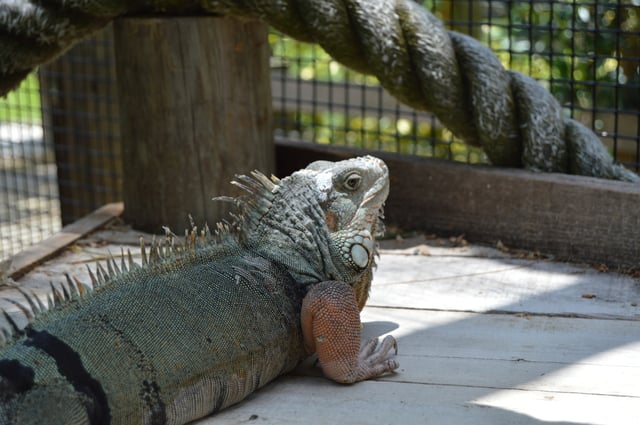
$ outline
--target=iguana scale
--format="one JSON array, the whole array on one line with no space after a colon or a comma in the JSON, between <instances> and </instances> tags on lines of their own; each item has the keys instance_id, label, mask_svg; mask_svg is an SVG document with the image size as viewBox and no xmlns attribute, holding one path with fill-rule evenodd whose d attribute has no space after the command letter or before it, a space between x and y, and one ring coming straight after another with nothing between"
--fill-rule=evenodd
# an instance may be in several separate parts
<instances>
[{"instance_id":1,"label":"iguana scale","mask_svg":"<svg viewBox=\"0 0 640 425\"><path fill-rule=\"evenodd\" d=\"M182 424L205 416L237 402L280 375L290 371L312 352L316 352L324 374L337 382L352 383L392 371L399 367L392 350L397 346L392 336L360 346L361 327L358 315L368 296L375 251L373 238L381 232L380 213L389 189L388 171L381 159L363 157L333 163L320 160L282 180L255 172L250 176L239 176L234 183L247 191L246 195L233 199L242 211L232 224L220 226L220 233L213 241L161 255L154 249L156 259L140 266L133 264L119 266L112 260L92 274L93 290L68 277L63 293L54 290L54 306L48 308L36 297L25 293L25 302L16 305L28 315L35 311L26 329L20 329L8 313L4 314L13 329L5 330L8 343L0 352L0 424Z\"/></svg>"}]
</instances>

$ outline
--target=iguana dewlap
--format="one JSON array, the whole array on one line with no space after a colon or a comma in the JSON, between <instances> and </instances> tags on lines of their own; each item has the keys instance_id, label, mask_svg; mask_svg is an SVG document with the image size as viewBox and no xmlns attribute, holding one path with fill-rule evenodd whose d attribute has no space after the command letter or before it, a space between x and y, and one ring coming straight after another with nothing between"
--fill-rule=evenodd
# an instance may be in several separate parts
<instances>
[{"instance_id":1,"label":"iguana dewlap","mask_svg":"<svg viewBox=\"0 0 640 425\"><path fill-rule=\"evenodd\" d=\"M4 313L12 329L5 329L6 345L0 352L0 424L183 424L234 404L280 375L293 369L310 353L315 351L326 376L340 383L352 383L395 370L399 366L394 357L395 341L392 336L360 346L361 332L359 313L368 296L375 251L375 236L381 232L380 214L389 189L388 171L381 159L362 157L334 163L320 161L281 180L253 172L252 177L239 176L235 183L249 193L233 200L242 211L235 223L219 226L220 232L212 241L160 255L142 265L108 263L108 272L100 267L90 290L69 278L62 291L55 292L52 308L45 307L35 296L25 294L25 301L16 307L32 317L26 329L19 329L10 313Z\"/></svg>"}]
</instances>

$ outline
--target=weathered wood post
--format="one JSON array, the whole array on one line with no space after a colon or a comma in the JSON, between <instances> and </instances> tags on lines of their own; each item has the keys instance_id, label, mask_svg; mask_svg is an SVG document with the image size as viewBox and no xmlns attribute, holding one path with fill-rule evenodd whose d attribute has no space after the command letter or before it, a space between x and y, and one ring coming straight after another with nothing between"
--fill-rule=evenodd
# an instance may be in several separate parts
<instances>
[{"instance_id":1,"label":"weathered wood post","mask_svg":"<svg viewBox=\"0 0 640 425\"><path fill-rule=\"evenodd\" d=\"M229 183L234 175L257 169L271 174L275 167L273 139L267 26L263 22L213 17L177 17L173 18L123 18L115 22L116 65L122 125L125 220L140 230L158 232L166 225L179 235L189 224L187 213L191 214L198 225L215 222L225 217L230 206L210 200L214 196L231 193Z\"/></svg>"}]
</instances>

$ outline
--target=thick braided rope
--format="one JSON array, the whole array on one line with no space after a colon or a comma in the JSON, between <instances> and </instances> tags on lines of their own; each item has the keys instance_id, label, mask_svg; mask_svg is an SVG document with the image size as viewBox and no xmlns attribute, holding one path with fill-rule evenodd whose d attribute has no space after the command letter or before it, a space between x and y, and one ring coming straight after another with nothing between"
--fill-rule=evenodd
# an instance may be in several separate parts
<instances>
[{"instance_id":1,"label":"thick braided rope","mask_svg":"<svg viewBox=\"0 0 640 425\"><path fill-rule=\"evenodd\" d=\"M56 0L66 6L57 15L39 7L40 15L25 12L27 8L15 6L12 15L0 9L0 29L5 35L0 41L0 74L8 77L0 85L0 92L15 80L21 79L33 67L59 53L74 40L99 27L118 15L151 11L169 14L186 11L261 18L284 33L300 40L318 43L336 60L359 72L375 75L383 87L402 102L417 109L433 111L445 126L468 143L481 146L494 165L519 167L548 172L560 172L639 182L640 177L614 162L597 136L577 121L563 116L562 108L550 93L531 78L505 69L491 50L470 37L445 29L440 21L424 8L411 0L215 0L197 2L162 0L141 2L116 0ZM48 36L48 43L42 43L43 36L34 32L36 28ZM19 46L16 40L24 41L25 37L36 42ZM7 34L16 34L15 40L7 38ZM32 31L25 31L25 25L31 26ZM31 3L8 1L22 5Z\"/></svg>"}]
</instances>

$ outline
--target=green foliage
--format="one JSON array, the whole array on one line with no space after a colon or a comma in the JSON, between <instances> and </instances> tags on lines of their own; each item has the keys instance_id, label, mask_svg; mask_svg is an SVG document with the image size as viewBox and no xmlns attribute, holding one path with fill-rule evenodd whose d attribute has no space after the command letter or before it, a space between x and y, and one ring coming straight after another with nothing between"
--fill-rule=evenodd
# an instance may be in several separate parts
<instances>
[{"instance_id":1,"label":"green foliage","mask_svg":"<svg viewBox=\"0 0 640 425\"><path fill-rule=\"evenodd\" d=\"M605 108L638 109L638 94L640 55L640 1L627 2L606 0L595 1L575 0L577 1L559 0L552 2L547 1L509 2L502 10L481 26L484 41L495 51L505 67L527 74L541 81L564 104L572 104L582 108Z\"/></svg>"},{"instance_id":2,"label":"green foliage","mask_svg":"<svg viewBox=\"0 0 640 425\"><path fill-rule=\"evenodd\" d=\"M375 77L361 74L351 71L334 60L318 45L300 42L285 36L274 30L268 35L272 53L271 66L277 68L286 68L287 73L290 77L308 80L343 82L358 84L377 85L378 81Z\"/></svg>"},{"instance_id":3,"label":"green foliage","mask_svg":"<svg viewBox=\"0 0 640 425\"><path fill-rule=\"evenodd\" d=\"M38 124L42 122L38 76L33 72L22 83L19 88L11 92L4 98L0 98L0 123L9 122L15 122L33 124Z\"/></svg>"},{"instance_id":4,"label":"green foliage","mask_svg":"<svg viewBox=\"0 0 640 425\"><path fill-rule=\"evenodd\" d=\"M487 163L488 160L482 149L470 146L455 137L435 119L421 120L398 117L394 112L375 110L365 107L351 106L352 116L339 112L326 110L313 113L300 111L276 111L275 122L279 132L285 136L312 141L323 144L332 144L440 158L470 163ZM379 87L377 78L349 70L334 60L320 46L299 42L274 31L269 36L272 52L271 64L273 68L283 68L289 78L330 83Z\"/></svg>"},{"instance_id":5,"label":"green foliage","mask_svg":"<svg viewBox=\"0 0 640 425\"><path fill-rule=\"evenodd\" d=\"M446 159L469 163L488 163L488 159L482 149L468 145L455 137L435 120L416 120L375 115L359 115L349 116L343 113L327 112L306 113L302 112L276 111L275 123L281 135L298 139L309 140L323 144L329 144L401 153Z\"/></svg>"}]
</instances>

